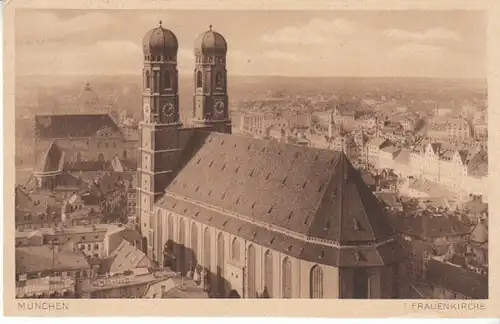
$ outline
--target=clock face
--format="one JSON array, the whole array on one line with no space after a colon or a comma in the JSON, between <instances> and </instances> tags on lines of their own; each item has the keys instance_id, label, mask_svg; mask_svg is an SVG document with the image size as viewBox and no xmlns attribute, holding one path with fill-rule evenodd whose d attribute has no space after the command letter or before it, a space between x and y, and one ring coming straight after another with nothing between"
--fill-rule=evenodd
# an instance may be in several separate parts
<instances>
[{"instance_id":1,"label":"clock face","mask_svg":"<svg viewBox=\"0 0 500 324\"><path fill-rule=\"evenodd\" d=\"M214 109L215 107L215 113L220 116L224 114L224 102L222 101L217 101L215 104Z\"/></svg>"},{"instance_id":2,"label":"clock face","mask_svg":"<svg viewBox=\"0 0 500 324\"><path fill-rule=\"evenodd\" d=\"M173 116L175 112L175 108L173 104L171 103L165 103L162 108L163 112L163 114L169 117Z\"/></svg>"}]
</instances>

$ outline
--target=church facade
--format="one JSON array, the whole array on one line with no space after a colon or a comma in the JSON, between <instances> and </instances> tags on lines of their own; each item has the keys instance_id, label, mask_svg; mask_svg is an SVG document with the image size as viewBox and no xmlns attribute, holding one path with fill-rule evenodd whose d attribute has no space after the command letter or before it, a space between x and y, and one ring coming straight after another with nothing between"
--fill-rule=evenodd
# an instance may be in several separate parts
<instances>
[{"instance_id":1,"label":"church facade","mask_svg":"<svg viewBox=\"0 0 500 324\"><path fill-rule=\"evenodd\" d=\"M211 28L196 38L194 47L193 127L185 127L180 123L179 109L177 59L178 43L176 36L161 25L149 31L143 39L144 62L143 77L143 120L141 124L140 162L138 168L138 222L148 256L160 265L172 267L184 274L193 271L207 274L206 286L212 296L251 298L397 298L399 293L398 271L403 251L396 233L376 198L342 152L236 136L232 135L228 104L226 58L228 48L225 38Z\"/></svg>"}]
</instances>

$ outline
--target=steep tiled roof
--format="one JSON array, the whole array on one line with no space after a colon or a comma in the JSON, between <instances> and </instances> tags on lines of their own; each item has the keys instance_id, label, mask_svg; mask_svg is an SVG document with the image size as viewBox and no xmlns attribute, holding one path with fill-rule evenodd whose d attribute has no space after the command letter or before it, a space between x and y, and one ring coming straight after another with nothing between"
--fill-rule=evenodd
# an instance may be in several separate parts
<instances>
[{"instance_id":1,"label":"steep tiled roof","mask_svg":"<svg viewBox=\"0 0 500 324\"><path fill-rule=\"evenodd\" d=\"M106 127L110 127L115 130L119 130L117 126L110 116L106 114L87 114L77 115L39 115L35 116L35 133L38 138L56 138L79 137L89 137L95 135L96 132Z\"/></svg>"},{"instance_id":2,"label":"steep tiled roof","mask_svg":"<svg viewBox=\"0 0 500 324\"><path fill-rule=\"evenodd\" d=\"M377 199L363 181L359 172L354 169L343 153L338 152L214 133L200 138L198 151L182 169L167 190L179 195L228 210L300 233L324 239L349 242L378 240L392 235L393 231ZM356 224L361 228L355 231Z\"/></svg>"},{"instance_id":3,"label":"steep tiled roof","mask_svg":"<svg viewBox=\"0 0 500 324\"><path fill-rule=\"evenodd\" d=\"M454 292L473 299L488 299L488 279L487 277L474 272L459 266L431 259L428 264L426 280L433 285L443 287Z\"/></svg>"},{"instance_id":4,"label":"steep tiled roof","mask_svg":"<svg viewBox=\"0 0 500 324\"><path fill-rule=\"evenodd\" d=\"M248 221L249 219L311 237L347 244L383 240L395 234L379 202L346 158L344 154L334 151L207 132L196 132L185 151L190 153L184 156L174 179L167 189L167 194L157 203L163 207L257 243L314 262L334 264L358 264L355 249L337 249L303 241ZM399 254L381 256L386 250L399 249L395 241L381 246L363 247L367 262L381 264L397 259ZM241 215L248 220L229 216L229 212Z\"/></svg>"}]
</instances>

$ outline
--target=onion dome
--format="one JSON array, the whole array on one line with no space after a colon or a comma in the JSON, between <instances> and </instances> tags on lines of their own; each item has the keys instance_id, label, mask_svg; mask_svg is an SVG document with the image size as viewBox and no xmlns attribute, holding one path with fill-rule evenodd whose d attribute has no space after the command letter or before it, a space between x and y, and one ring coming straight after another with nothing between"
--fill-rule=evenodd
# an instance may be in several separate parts
<instances>
[{"instance_id":1,"label":"onion dome","mask_svg":"<svg viewBox=\"0 0 500 324\"><path fill-rule=\"evenodd\" d=\"M210 29L207 31L201 34L196 38L194 48L195 52L195 56L201 54L205 56L223 55L225 56L227 52L227 43L224 37L220 34L212 30L212 26L210 24Z\"/></svg>"},{"instance_id":2,"label":"onion dome","mask_svg":"<svg viewBox=\"0 0 500 324\"><path fill-rule=\"evenodd\" d=\"M154 28L147 32L143 39L143 48L144 54L157 55L165 54L170 55L176 55L178 50L178 42L177 38L173 32L169 30L162 27L162 21L160 21L158 27Z\"/></svg>"}]
</instances>

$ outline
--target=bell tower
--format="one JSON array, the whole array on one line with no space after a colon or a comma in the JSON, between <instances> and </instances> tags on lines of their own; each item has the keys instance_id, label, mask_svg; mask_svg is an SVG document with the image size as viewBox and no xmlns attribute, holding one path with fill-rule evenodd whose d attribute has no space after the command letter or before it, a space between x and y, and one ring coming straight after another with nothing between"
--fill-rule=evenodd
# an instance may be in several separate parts
<instances>
[{"instance_id":1,"label":"bell tower","mask_svg":"<svg viewBox=\"0 0 500 324\"><path fill-rule=\"evenodd\" d=\"M181 125L179 117L178 80L177 60L178 44L177 38L170 30L163 28L161 20L159 26L151 30L144 36L143 43L144 62L143 73L142 113L143 118L140 124L140 159L138 167L138 184L137 193L138 201L140 229L145 245L147 255L153 260L159 260L162 251L157 251L159 244L155 244L157 230L154 212L155 201L164 194L164 190L168 184L179 153L178 142L178 129Z\"/></svg>"},{"instance_id":2,"label":"bell tower","mask_svg":"<svg viewBox=\"0 0 500 324\"><path fill-rule=\"evenodd\" d=\"M194 124L212 126L214 131L222 133L231 133L231 121L229 115L227 88L227 74L226 65L227 43L222 35L212 30L212 25L209 30L199 35L196 40L194 49L196 62L194 72L193 120Z\"/></svg>"}]
</instances>

